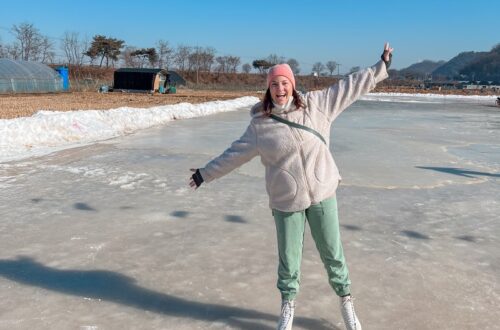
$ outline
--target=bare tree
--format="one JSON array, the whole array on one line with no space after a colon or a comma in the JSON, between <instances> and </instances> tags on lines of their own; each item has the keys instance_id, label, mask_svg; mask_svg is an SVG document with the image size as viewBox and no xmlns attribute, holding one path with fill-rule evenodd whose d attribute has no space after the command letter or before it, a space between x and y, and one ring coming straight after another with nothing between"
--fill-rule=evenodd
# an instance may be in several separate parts
<instances>
[{"instance_id":1,"label":"bare tree","mask_svg":"<svg viewBox=\"0 0 500 330\"><path fill-rule=\"evenodd\" d=\"M78 33L76 32L70 32L66 31L63 36L60 47L63 51L65 55L67 64L71 65L76 63L74 62L76 62L74 54L75 52L75 46L77 45L78 37Z\"/></svg>"},{"instance_id":2,"label":"bare tree","mask_svg":"<svg viewBox=\"0 0 500 330\"><path fill-rule=\"evenodd\" d=\"M217 69L217 70L219 73L223 73L227 72L227 60L228 60L227 56L219 56L215 58L216 63L218 64Z\"/></svg>"},{"instance_id":3,"label":"bare tree","mask_svg":"<svg viewBox=\"0 0 500 330\"><path fill-rule=\"evenodd\" d=\"M174 48L170 47L168 42L163 40L159 40L156 44L156 49L158 57L158 63L157 63L159 68L163 68L168 70L172 63L174 59Z\"/></svg>"},{"instance_id":4,"label":"bare tree","mask_svg":"<svg viewBox=\"0 0 500 330\"><path fill-rule=\"evenodd\" d=\"M313 66L312 69L313 73L314 73L318 76L322 75L321 74L325 69L325 68L324 64L320 62L316 62Z\"/></svg>"},{"instance_id":5,"label":"bare tree","mask_svg":"<svg viewBox=\"0 0 500 330\"><path fill-rule=\"evenodd\" d=\"M194 53L189 54L187 62L187 66L186 66L185 70L189 72L194 71L194 72L198 71L198 64L197 64L199 60L199 53L196 53L196 51L192 52Z\"/></svg>"},{"instance_id":6,"label":"bare tree","mask_svg":"<svg viewBox=\"0 0 500 330\"><path fill-rule=\"evenodd\" d=\"M181 71L185 71L187 67L188 63L189 56L191 53L191 47L183 45L179 45L176 52L175 53L174 62L179 70Z\"/></svg>"},{"instance_id":7,"label":"bare tree","mask_svg":"<svg viewBox=\"0 0 500 330\"><path fill-rule=\"evenodd\" d=\"M49 39L47 36L41 36L39 47L37 53L37 57L34 58L34 60L39 61L43 63L53 63L55 58L55 53L53 50L53 44Z\"/></svg>"},{"instance_id":8,"label":"bare tree","mask_svg":"<svg viewBox=\"0 0 500 330\"><path fill-rule=\"evenodd\" d=\"M241 62L240 57L234 56L227 56L227 72L234 73L238 72L237 71L237 68L240 64Z\"/></svg>"},{"instance_id":9,"label":"bare tree","mask_svg":"<svg viewBox=\"0 0 500 330\"><path fill-rule=\"evenodd\" d=\"M327 68L330 74L330 75L334 75L333 74L337 67L337 62L333 61L328 61L326 64L326 68Z\"/></svg>"},{"instance_id":10,"label":"bare tree","mask_svg":"<svg viewBox=\"0 0 500 330\"><path fill-rule=\"evenodd\" d=\"M201 54L201 69L202 71L211 72L212 66L214 64L216 51L215 49L211 47L206 47Z\"/></svg>"},{"instance_id":11,"label":"bare tree","mask_svg":"<svg viewBox=\"0 0 500 330\"><path fill-rule=\"evenodd\" d=\"M272 54L268 56L266 60L273 65L284 63L286 62L285 58L283 56L279 56L275 54Z\"/></svg>"},{"instance_id":12,"label":"bare tree","mask_svg":"<svg viewBox=\"0 0 500 330\"><path fill-rule=\"evenodd\" d=\"M30 55L33 53L37 46L37 38L39 34L38 30L31 24L27 23L23 23L18 26L14 24L11 30L19 46L20 55L21 59L27 61L30 59Z\"/></svg>"},{"instance_id":13,"label":"bare tree","mask_svg":"<svg viewBox=\"0 0 500 330\"><path fill-rule=\"evenodd\" d=\"M252 66L250 64L246 63L244 65L243 63L242 70L243 72L247 74L250 73L250 72L252 68Z\"/></svg>"},{"instance_id":14,"label":"bare tree","mask_svg":"<svg viewBox=\"0 0 500 330\"><path fill-rule=\"evenodd\" d=\"M61 41L60 47L64 52L66 58L66 62L70 65L82 66L83 62L85 50L88 48L88 39L80 40L78 32L65 32Z\"/></svg>"},{"instance_id":15,"label":"bare tree","mask_svg":"<svg viewBox=\"0 0 500 330\"><path fill-rule=\"evenodd\" d=\"M14 43L15 44L4 46L4 53L5 57L16 60L19 60L21 56L21 53L20 48L18 44Z\"/></svg>"},{"instance_id":16,"label":"bare tree","mask_svg":"<svg viewBox=\"0 0 500 330\"><path fill-rule=\"evenodd\" d=\"M287 62L287 63L290 67L295 76L296 75L300 72L299 64L297 60L293 58L290 58Z\"/></svg>"},{"instance_id":17,"label":"bare tree","mask_svg":"<svg viewBox=\"0 0 500 330\"><path fill-rule=\"evenodd\" d=\"M8 57L7 55L6 48L7 47L3 46L0 42L0 58L4 58Z\"/></svg>"},{"instance_id":18,"label":"bare tree","mask_svg":"<svg viewBox=\"0 0 500 330\"><path fill-rule=\"evenodd\" d=\"M53 45L49 38L40 34L39 30L30 23L23 23L19 25L14 25L11 29L16 41L12 47L11 52L15 59L20 58L21 60L30 61L28 60L47 62L54 59Z\"/></svg>"},{"instance_id":19,"label":"bare tree","mask_svg":"<svg viewBox=\"0 0 500 330\"><path fill-rule=\"evenodd\" d=\"M194 47L191 53L190 55L189 53L188 60L187 71L193 71L198 72L200 71L201 61L202 48L200 47Z\"/></svg>"},{"instance_id":20,"label":"bare tree","mask_svg":"<svg viewBox=\"0 0 500 330\"><path fill-rule=\"evenodd\" d=\"M80 47L79 47L81 51L79 55L78 61L78 65L83 65L85 56L86 56L85 51L87 49L90 47L90 42L88 36L86 35L80 42Z\"/></svg>"}]
</instances>

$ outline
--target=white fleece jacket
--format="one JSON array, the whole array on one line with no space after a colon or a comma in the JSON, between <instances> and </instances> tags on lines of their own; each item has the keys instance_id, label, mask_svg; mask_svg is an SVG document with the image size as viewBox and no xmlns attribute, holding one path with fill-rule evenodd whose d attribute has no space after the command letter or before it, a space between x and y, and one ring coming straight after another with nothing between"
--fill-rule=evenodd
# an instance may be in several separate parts
<instances>
[{"instance_id":1,"label":"white fleece jacket","mask_svg":"<svg viewBox=\"0 0 500 330\"><path fill-rule=\"evenodd\" d=\"M200 168L200 174L207 183L228 173L259 155L265 168L266 187L269 197L270 208L286 212L299 211L330 197L334 196L341 177L329 149L317 136L302 129L294 128L263 115L261 101L251 109L252 119L244 134L219 156L209 162L204 168ZM303 97L305 107L297 109L293 106L287 111L274 113L283 118L312 128L320 133L329 144L330 138L330 127L339 114L360 97L374 88L377 83L388 77L385 63L381 61L374 66L352 74L328 88L306 93Z\"/></svg>"}]
</instances>

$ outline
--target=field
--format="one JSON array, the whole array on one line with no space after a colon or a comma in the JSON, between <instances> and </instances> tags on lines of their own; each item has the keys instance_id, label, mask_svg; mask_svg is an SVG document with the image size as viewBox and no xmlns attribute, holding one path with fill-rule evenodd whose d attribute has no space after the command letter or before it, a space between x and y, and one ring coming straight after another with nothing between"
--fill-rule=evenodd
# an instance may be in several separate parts
<instances>
[{"instance_id":1,"label":"field","mask_svg":"<svg viewBox=\"0 0 500 330\"><path fill-rule=\"evenodd\" d=\"M244 96L259 96L258 92L226 91L197 91L186 89L179 89L176 94L154 94L154 95L143 93L108 93L86 92L75 92L52 94L28 94L0 95L0 119L10 119L20 117L28 117L40 110L64 111L79 110L95 110L110 109L122 107L145 108L156 106L186 102L195 104L210 101L232 99Z\"/></svg>"}]
</instances>

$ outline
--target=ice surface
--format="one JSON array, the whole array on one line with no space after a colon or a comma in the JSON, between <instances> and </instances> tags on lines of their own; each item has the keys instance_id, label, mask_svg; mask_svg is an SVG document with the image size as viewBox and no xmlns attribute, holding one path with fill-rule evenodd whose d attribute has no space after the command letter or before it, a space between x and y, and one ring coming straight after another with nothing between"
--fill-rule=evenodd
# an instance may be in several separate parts
<instances>
[{"instance_id":1,"label":"ice surface","mask_svg":"<svg viewBox=\"0 0 500 330\"><path fill-rule=\"evenodd\" d=\"M265 191L262 164L256 159L227 176L192 192L188 187L189 168L202 166L242 134L250 119L247 108L203 117L172 121L123 136L46 155L0 163L0 329L275 329L280 303L276 282L277 261L274 224ZM500 112L495 108L472 102L379 102L366 100L356 102L334 122L331 147L343 179L337 194L344 248L349 266L358 314L366 329L495 329L500 318L500 240L500 163ZM306 233L302 270L302 280L294 329L343 329L336 297L328 286L324 270L309 233Z\"/></svg>"}]
</instances>

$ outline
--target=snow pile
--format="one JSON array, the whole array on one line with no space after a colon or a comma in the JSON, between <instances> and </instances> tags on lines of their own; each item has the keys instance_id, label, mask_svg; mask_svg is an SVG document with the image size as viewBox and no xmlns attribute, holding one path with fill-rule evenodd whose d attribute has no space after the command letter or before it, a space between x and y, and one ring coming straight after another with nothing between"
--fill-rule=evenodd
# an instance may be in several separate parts
<instances>
[{"instance_id":1,"label":"snow pile","mask_svg":"<svg viewBox=\"0 0 500 330\"><path fill-rule=\"evenodd\" d=\"M176 119L184 119L214 114L219 112L232 111L251 106L259 101L259 98L249 96L232 100L208 102L200 104L194 104L184 103L141 109L125 107L109 110L95 110L60 112L48 111L40 111L31 117L20 118L5 120L0 120L0 162L16 160L33 156L38 156L50 153L58 150L108 139L131 133L141 129L163 124Z\"/></svg>"},{"instance_id":2,"label":"snow pile","mask_svg":"<svg viewBox=\"0 0 500 330\"><path fill-rule=\"evenodd\" d=\"M371 93L361 97L361 100L370 101L393 102L416 103L441 103L445 102L464 103L488 104L495 105L496 96L490 96L470 95L471 96L460 95L427 94L414 94L392 93Z\"/></svg>"}]
</instances>

